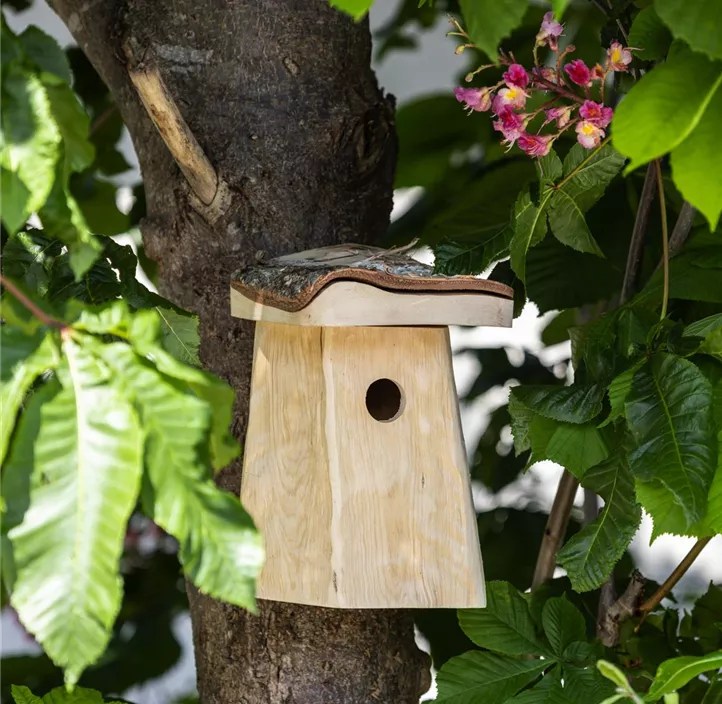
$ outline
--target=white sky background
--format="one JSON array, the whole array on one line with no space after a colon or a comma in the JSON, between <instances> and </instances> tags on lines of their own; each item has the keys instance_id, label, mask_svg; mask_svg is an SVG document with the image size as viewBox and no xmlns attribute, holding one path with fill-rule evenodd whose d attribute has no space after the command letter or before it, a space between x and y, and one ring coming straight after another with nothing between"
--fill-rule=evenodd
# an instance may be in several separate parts
<instances>
[{"instance_id":1,"label":"white sky background","mask_svg":"<svg viewBox=\"0 0 722 704\"><path fill-rule=\"evenodd\" d=\"M425 94L452 90L460 59L453 52L453 42L445 36L448 26L441 21L434 30L419 35L419 51L393 51L376 68L380 85L395 96L399 105ZM486 328L451 330L453 349L465 347L506 347L511 359L523 349L540 354L542 348L539 334L550 317L538 319L535 307L528 305L510 329ZM184 648L182 660L161 679L126 693L128 699L146 704L163 704L193 690L195 680L189 619L186 615L176 620L175 631ZM663 536L650 548L651 523L647 517L633 542L631 549L638 567L649 578L662 581L693 545L695 540ZM481 487L475 487L475 499L478 508L488 509L495 505L512 505L523 495L534 489L540 504L551 506L561 469L552 463L546 462L538 465L494 499ZM708 581L722 582L722 537L717 537L707 547L674 592L680 598L690 594L690 590L704 590ZM29 24L36 24L55 37L64 46L74 43L66 28L45 3L36 1L30 10L16 16L8 10L8 23L17 32ZM508 391L499 388L486 399L462 410L462 420L468 448L473 446L488 422L488 410L504 403ZM11 613L5 610L1 618L3 654L37 652L39 647L27 638ZM462 393L469 387L478 373L478 362L471 354L455 356L454 364L457 386ZM372 28L377 28L394 14L398 0L378 0L371 13ZM412 189L396 192L394 218L409 207L418 193ZM543 361L550 364L568 354L568 343L541 352ZM127 132L121 141L129 163L137 164ZM139 179L136 170L118 178L118 184L130 185ZM120 206L130 208L129 193L122 195ZM581 507L581 490L576 504Z\"/></svg>"}]
</instances>

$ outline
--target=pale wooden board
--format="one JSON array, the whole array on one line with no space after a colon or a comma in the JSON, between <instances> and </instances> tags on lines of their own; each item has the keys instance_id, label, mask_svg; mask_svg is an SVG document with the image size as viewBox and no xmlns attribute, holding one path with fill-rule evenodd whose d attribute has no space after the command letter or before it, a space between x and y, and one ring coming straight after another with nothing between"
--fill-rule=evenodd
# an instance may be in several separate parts
<instances>
[{"instance_id":1,"label":"pale wooden board","mask_svg":"<svg viewBox=\"0 0 722 704\"><path fill-rule=\"evenodd\" d=\"M241 498L265 536L267 559L257 587L259 598L335 607L360 608L449 608L482 607L485 603L482 565L446 328L313 328L260 323L257 327L251 403ZM393 379L404 391L405 406L398 419L385 423L374 420L367 411L365 398L368 385L380 378Z\"/></svg>"},{"instance_id":2,"label":"pale wooden board","mask_svg":"<svg viewBox=\"0 0 722 704\"><path fill-rule=\"evenodd\" d=\"M513 300L480 292L464 293L425 293L393 292L360 282L343 280L330 283L304 308L295 312L289 312L251 300L231 287L231 314L235 317L252 320L306 326L432 326L449 325L510 327L513 316Z\"/></svg>"}]
</instances>

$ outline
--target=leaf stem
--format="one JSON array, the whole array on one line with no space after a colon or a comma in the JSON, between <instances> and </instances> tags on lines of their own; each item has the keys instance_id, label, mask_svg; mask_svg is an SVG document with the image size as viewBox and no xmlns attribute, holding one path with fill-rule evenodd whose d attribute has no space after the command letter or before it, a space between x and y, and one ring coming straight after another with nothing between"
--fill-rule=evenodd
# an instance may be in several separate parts
<instances>
[{"instance_id":1,"label":"leaf stem","mask_svg":"<svg viewBox=\"0 0 722 704\"><path fill-rule=\"evenodd\" d=\"M597 154L608 144L612 137L608 137L602 141L597 148L593 151L559 183L552 186L553 189L558 190L563 186L575 175Z\"/></svg>"},{"instance_id":2,"label":"leaf stem","mask_svg":"<svg viewBox=\"0 0 722 704\"><path fill-rule=\"evenodd\" d=\"M620 305L626 304L635 292L640 270L651 206L654 199L655 175L655 168L654 163L650 163L647 170L638 206L627 258L625 273L620 296Z\"/></svg>"},{"instance_id":3,"label":"leaf stem","mask_svg":"<svg viewBox=\"0 0 722 704\"><path fill-rule=\"evenodd\" d=\"M689 236L697 210L686 201L683 204L679 215L669 239L669 257L670 259L677 254Z\"/></svg>"},{"instance_id":4,"label":"leaf stem","mask_svg":"<svg viewBox=\"0 0 722 704\"><path fill-rule=\"evenodd\" d=\"M712 536L699 539L667 579L652 596L641 605L638 612L642 617L635 630L638 631L648 614L656 608L659 604L670 592L688 570L702 551L711 540Z\"/></svg>"},{"instance_id":5,"label":"leaf stem","mask_svg":"<svg viewBox=\"0 0 722 704\"><path fill-rule=\"evenodd\" d=\"M579 482L572 474L565 470L561 477L545 529L532 581L532 590L552 578L556 562L556 556L565 534L576 492L579 486Z\"/></svg>"},{"instance_id":6,"label":"leaf stem","mask_svg":"<svg viewBox=\"0 0 722 704\"><path fill-rule=\"evenodd\" d=\"M0 284L31 313L39 320L46 325L57 328L62 331L68 327L65 323L49 315L42 310L19 289L16 285L1 274L0 275Z\"/></svg>"},{"instance_id":7,"label":"leaf stem","mask_svg":"<svg viewBox=\"0 0 722 704\"><path fill-rule=\"evenodd\" d=\"M663 299L660 319L664 320L667 313L669 294L669 242L666 212L666 206L660 161L658 159L654 161L658 193L660 204L660 210L662 225L662 236L663 252L662 256L663 268Z\"/></svg>"}]
</instances>

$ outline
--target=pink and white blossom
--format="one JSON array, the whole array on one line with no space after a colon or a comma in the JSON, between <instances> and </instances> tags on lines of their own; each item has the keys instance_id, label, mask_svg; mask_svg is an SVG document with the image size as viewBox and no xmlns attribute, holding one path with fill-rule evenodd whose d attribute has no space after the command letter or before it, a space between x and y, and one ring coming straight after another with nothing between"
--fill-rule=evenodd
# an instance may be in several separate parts
<instances>
[{"instance_id":1,"label":"pink and white blossom","mask_svg":"<svg viewBox=\"0 0 722 704\"><path fill-rule=\"evenodd\" d=\"M577 134L577 140L584 148L589 149L597 147L605 135L604 130L586 119L576 124L575 130Z\"/></svg>"},{"instance_id":2,"label":"pink and white blossom","mask_svg":"<svg viewBox=\"0 0 722 704\"><path fill-rule=\"evenodd\" d=\"M518 137L518 144L521 150L530 156L537 157L546 156L549 152L554 139L553 135L534 135L523 133Z\"/></svg>"},{"instance_id":3,"label":"pink and white blossom","mask_svg":"<svg viewBox=\"0 0 722 704\"><path fill-rule=\"evenodd\" d=\"M495 114L500 115L506 110L518 110L524 108L528 95L524 90L516 86L511 86L499 90L492 102L492 109Z\"/></svg>"},{"instance_id":4,"label":"pink and white blossom","mask_svg":"<svg viewBox=\"0 0 722 704\"><path fill-rule=\"evenodd\" d=\"M555 52L558 48L558 37L562 35L563 31L563 25L558 22L554 19L554 13L550 11L545 14L539 31L536 37L536 46L542 46L547 45Z\"/></svg>"},{"instance_id":5,"label":"pink and white blossom","mask_svg":"<svg viewBox=\"0 0 722 704\"><path fill-rule=\"evenodd\" d=\"M510 110L505 110L493 124L494 129L502 133L504 137L503 143L510 149L523 132L524 126L524 117L521 115Z\"/></svg>"},{"instance_id":6,"label":"pink and white blossom","mask_svg":"<svg viewBox=\"0 0 722 704\"><path fill-rule=\"evenodd\" d=\"M529 75L522 65L516 63L512 63L502 77L505 82L510 88L515 86L522 89L526 88L529 83L530 79Z\"/></svg>"},{"instance_id":7,"label":"pink and white blossom","mask_svg":"<svg viewBox=\"0 0 722 704\"><path fill-rule=\"evenodd\" d=\"M613 71L623 72L628 70L628 66L632 60L632 56L630 48L625 47L617 41L613 41L607 51L607 66Z\"/></svg>"},{"instance_id":8,"label":"pink and white blossom","mask_svg":"<svg viewBox=\"0 0 722 704\"><path fill-rule=\"evenodd\" d=\"M572 82L579 86L586 87L590 85L591 81L591 71L581 59L576 59L565 65L564 70Z\"/></svg>"},{"instance_id":9,"label":"pink and white blossom","mask_svg":"<svg viewBox=\"0 0 722 704\"><path fill-rule=\"evenodd\" d=\"M470 111L487 112L492 106L491 92L489 88L468 88L458 87L454 89L454 94L457 100L464 103L466 108Z\"/></svg>"},{"instance_id":10,"label":"pink and white blossom","mask_svg":"<svg viewBox=\"0 0 722 704\"><path fill-rule=\"evenodd\" d=\"M562 129L568 125L571 119L571 115L574 109L574 106L563 106L547 109L545 111L546 118L545 123L555 121L558 128Z\"/></svg>"},{"instance_id":11,"label":"pink and white blossom","mask_svg":"<svg viewBox=\"0 0 722 704\"><path fill-rule=\"evenodd\" d=\"M613 114L612 108L603 105L590 100L586 100L579 109L579 114L582 119L589 122L595 126L601 128L606 128L612 120Z\"/></svg>"}]
</instances>

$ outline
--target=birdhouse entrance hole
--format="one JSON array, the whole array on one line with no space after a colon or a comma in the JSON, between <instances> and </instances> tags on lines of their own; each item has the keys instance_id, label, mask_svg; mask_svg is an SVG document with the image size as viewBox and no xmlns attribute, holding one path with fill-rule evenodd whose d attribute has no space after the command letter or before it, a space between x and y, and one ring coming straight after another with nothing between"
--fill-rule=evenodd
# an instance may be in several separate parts
<instances>
[{"instance_id":1,"label":"birdhouse entrance hole","mask_svg":"<svg viewBox=\"0 0 722 704\"><path fill-rule=\"evenodd\" d=\"M370 415L376 420L380 422L391 422L397 419L403 411L404 401L402 391L399 385L387 378L383 378L377 380L370 384L367 390L365 399L366 407Z\"/></svg>"}]
</instances>

